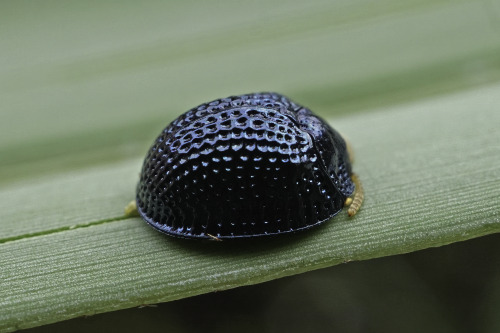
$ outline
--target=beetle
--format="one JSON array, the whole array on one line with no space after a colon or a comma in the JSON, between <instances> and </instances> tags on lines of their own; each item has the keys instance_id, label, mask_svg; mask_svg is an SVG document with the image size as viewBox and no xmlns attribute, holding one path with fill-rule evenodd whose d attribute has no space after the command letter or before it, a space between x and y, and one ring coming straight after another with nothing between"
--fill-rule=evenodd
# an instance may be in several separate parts
<instances>
[{"instance_id":1,"label":"beetle","mask_svg":"<svg viewBox=\"0 0 500 333\"><path fill-rule=\"evenodd\" d=\"M277 93L264 92L235 96L214 100L191 109L177 118L162 131L149 150L143 164L138 184L135 203L127 208L127 215L137 209L140 216L150 225L159 231L175 237L216 240L277 235L305 230L328 221L347 205L349 217L355 215L362 203L364 197L362 187L357 176L352 172L350 148L340 134L308 109Z\"/></svg>"}]
</instances>

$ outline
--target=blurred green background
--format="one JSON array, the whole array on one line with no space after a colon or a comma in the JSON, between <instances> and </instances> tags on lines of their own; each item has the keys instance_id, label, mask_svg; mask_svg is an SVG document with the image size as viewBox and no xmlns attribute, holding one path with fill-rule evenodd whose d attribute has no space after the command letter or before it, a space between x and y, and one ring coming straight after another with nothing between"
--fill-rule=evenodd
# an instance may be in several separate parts
<instances>
[{"instance_id":1,"label":"blurred green background","mask_svg":"<svg viewBox=\"0 0 500 333\"><path fill-rule=\"evenodd\" d=\"M462 92L500 82L500 2L495 0L440 0L245 1L188 1L16 1L0 2L0 186L24 183L52 174L141 157L161 129L182 112L205 101L234 94L271 90L285 94L326 118L344 117L355 112L373 112L388 106L421 100L433 96ZM50 331L168 330L184 332L207 331L304 331L313 330L352 332L380 331L449 332L500 332L500 278L499 235L494 235L466 242L405 255L343 265L250 287L194 297L149 308L133 309L76 319L30 330L34 332Z\"/></svg>"},{"instance_id":2,"label":"blurred green background","mask_svg":"<svg viewBox=\"0 0 500 333\"><path fill-rule=\"evenodd\" d=\"M325 117L353 112L374 110L379 107L497 81L500 77L500 5L498 1L421 0L339 1L187 1L136 2L132 1L20 1L0 3L0 96L2 105L0 127L1 183L47 172L55 172L142 155L159 131L179 114L194 106L216 98L255 91L278 91L304 104Z\"/></svg>"}]
</instances>

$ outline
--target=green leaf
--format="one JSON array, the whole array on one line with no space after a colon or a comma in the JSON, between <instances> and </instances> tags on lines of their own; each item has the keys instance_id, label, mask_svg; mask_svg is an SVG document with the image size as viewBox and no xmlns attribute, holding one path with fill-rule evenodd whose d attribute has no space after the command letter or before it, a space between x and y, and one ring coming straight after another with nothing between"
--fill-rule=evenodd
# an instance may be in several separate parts
<instances>
[{"instance_id":1,"label":"green leaf","mask_svg":"<svg viewBox=\"0 0 500 333\"><path fill-rule=\"evenodd\" d=\"M1 247L1 321L3 330L34 326L75 317L140 305L167 301L213 291L262 282L340 263L402 253L463 240L500 231L499 197L500 133L497 129L500 118L496 105L500 105L500 85L381 111L330 120L332 124L351 139L357 154L355 169L363 181L366 191L366 201L360 213L350 220L344 212L322 227L298 235L246 242L200 242L180 240L167 237L154 231L138 218L123 219L119 211L133 195L134 185L139 164L137 160L45 179L35 184L24 184L21 188L1 190L1 201L5 202L3 224L17 226L3 232L4 241ZM27 202L26 216L15 214L15 202ZM43 216L49 223L45 235L29 235L42 230ZM63 200L64 212L55 212L57 199ZM107 184L108 190L101 193L96 184ZM108 221L94 221L95 216L105 216ZM41 198L39 205L34 202L34 198Z\"/></svg>"},{"instance_id":2,"label":"green leaf","mask_svg":"<svg viewBox=\"0 0 500 333\"><path fill-rule=\"evenodd\" d=\"M481 1L314 1L235 2L223 0L216 6L198 2L114 3L99 2L87 7L76 1L58 6L35 4L23 7L16 2L0 3L2 51L0 55L0 187L0 331L10 331L103 312L178 299L207 292L254 284L345 262L404 253L500 232L500 131L500 84L498 5ZM312 108L352 141L357 156L354 167L364 184L366 201L358 215L349 220L344 211L324 226L297 235L242 242L195 242L169 238L154 231L140 219L123 217L123 208L133 197L143 155L158 132L181 112L204 101L223 96L262 90L276 90Z\"/></svg>"}]
</instances>

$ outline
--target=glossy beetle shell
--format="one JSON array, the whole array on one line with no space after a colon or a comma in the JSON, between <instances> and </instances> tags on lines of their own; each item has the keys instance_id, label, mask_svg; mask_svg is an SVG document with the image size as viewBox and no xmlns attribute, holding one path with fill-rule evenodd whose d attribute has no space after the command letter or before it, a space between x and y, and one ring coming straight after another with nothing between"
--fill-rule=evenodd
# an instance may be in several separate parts
<instances>
[{"instance_id":1,"label":"glossy beetle shell","mask_svg":"<svg viewBox=\"0 0 500 333\"><path fill-rule=\"evenodd\" d=\"M256 93L215 100L192 109L182 115L165 128L155 141L145 158L138 186L136 199L139 213L152 226L162 232L175 236L189 238L229 238L263 236L292 232L312 227L328 220L342 209L346 198L354 192L354 186L351 180L351 167L345 143L341 136L324 121L309 110L276 93Z\"/></svg>"}]
</instances>

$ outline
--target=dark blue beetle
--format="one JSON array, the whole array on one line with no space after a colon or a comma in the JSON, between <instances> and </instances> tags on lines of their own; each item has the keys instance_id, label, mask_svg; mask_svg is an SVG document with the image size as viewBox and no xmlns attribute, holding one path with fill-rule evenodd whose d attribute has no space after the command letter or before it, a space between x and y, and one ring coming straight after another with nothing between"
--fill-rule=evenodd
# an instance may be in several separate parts
<instances>
[{"instance_id":1,"label":"dark blue beetle","mask_svg":"<svg viewBox=\"0 0 500 333\"><path fill-rule=\"evenodd\" d=\"M145 159L137 189L136 201L139 214L154 228L170 235L186 238L211 238L216 239L253 237L294 232L318 225L328 220L342 209L345 203L353 203L348 215L354 215L361 205L362 197L361 186L357 184L359 194L352 199L356 178L352 173L348 150L342 137L323 120L304 107L277 93L256 93L215 100L192 109L182 115L165 128L155 141Z\"/></svg>"}]
</instances>

